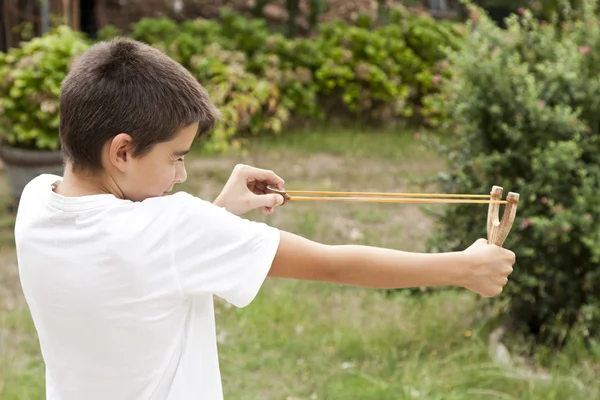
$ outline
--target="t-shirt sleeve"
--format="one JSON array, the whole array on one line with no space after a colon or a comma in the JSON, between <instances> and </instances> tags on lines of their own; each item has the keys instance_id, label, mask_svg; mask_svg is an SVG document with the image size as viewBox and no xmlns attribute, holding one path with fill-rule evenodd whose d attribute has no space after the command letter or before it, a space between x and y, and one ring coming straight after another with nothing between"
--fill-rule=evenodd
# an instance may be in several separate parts
<instances>
[{"instance_id":1,"label":"t-shirt sleeve","mask_svg":"<svg viewBox=\"0 0 600 400\"><path fill-rule=\"evenodd\" d=\"M245 307L254 299L268 274L279 244L280 236L279 230L266 224L248 220L237 216L213 204L186 193L178 193L173 196L174 203L171 242L173 258L173 265L185 295L210 294L217 295L237 307Z\"/></svg>"}]
</instances>

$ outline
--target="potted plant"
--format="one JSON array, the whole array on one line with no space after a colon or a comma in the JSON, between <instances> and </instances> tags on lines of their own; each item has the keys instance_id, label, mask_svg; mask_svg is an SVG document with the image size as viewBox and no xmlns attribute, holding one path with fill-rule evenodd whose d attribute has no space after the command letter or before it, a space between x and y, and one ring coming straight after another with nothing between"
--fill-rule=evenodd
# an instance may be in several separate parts
<instances>
[{"instance_id":1,"label":"potted plant","mask_svg":"<svg viewBox=\"0 0 600 400\"><path fill-rule=\"evenodd\" d=\"M3 163L13 200L18 204L22 190L30 180L43 173L63 174L63 168L58 131L59 123L59 97L61 84L68 71L72 58L85 51L89 45L83 35L65 26L60 26L46 34L21 43L19 47L11 48L5 53L0 52L0 159Z\"/></svg>"}]
</instances>

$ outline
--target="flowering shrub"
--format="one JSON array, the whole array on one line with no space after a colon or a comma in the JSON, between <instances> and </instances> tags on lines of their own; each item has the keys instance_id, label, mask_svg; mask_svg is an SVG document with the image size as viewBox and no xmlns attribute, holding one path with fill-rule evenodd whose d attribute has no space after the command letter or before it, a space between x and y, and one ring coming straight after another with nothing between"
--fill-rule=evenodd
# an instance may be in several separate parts
<instances>
[{"instance_id":1,"label":"flowering shrub","mask_svg":"<svg viewBox=\"0 0 600 400\"><path fill-rule=\"evenodd\" d=\"M597 0L584 0L581 20L563 14L561 23L549 24L536 21L528 10L522 10L522 15L511 18L507 31L500 30L477 8L471 7L472 30L460 50L450 52L448 62L454 73L440 82L441 93L427 100L453 122L441 126L454 133L452 143L439 149L450 158L449 172L439 179L445 192L466 193L488 193L493 184L521 194L516 221L505 245L517 253L517 263L503 296L510 299L508 314L521 332L535 334L538 340L551 344L562 343L569 335L590 338L600 334L600 221L597 217L600 213L600 116L600 21L597 10ZM441 221L442 227L432 241L435 250L461 249L485 233L487 208L463 205L448 208Z\"/></svg>"},{"instance_id":2,"label":"flowering shrub","mask_svg":"<svg viewBox=\"0 0 600 400\"><path fill-rule=\"evenodd\" d=\"M12 146L29 149L57 150L60 146L58 134L59 118L59 100L60 86L67 73L71 59L88 49L88 44L81 35L65 26L61 26L43 37L38 37L26 42L20 47L11 49L6 53L0 53L0 140Z\"/></svg>"},{"instance_id":3,"label":"flowering shrub","mask_svg":"<svg viewBox=\"0 0 600 400\"><path fill-rule=\"evenodd\" d=\"M190 20L179 23L165 18L143 19L133 25L129 36L157 47L193 71L203 85L216 95L218 105L223 108L225 120L212 137L210 146L215 149L225 149L246 133L278 132L290 117L324 118L335 111L381 121L418 116L423 96L437 91L439 63L445 58L442 47L459 48L462 35L449 24L441 23L426 15L419 16L396 10L391 14L389 24L377 27L365 16L357 25L336 21L320 25L314 36L307 38L292 38L270 31L263 19L248 19L227 9L222 9L219 19L208 20L204 19ZM99 37L103 39L119 34L111 27L106 27ZM223 88L227 87L227 96L223 96ZM224 84L231 77L230 85Z\"/></svg>"},{"instance_id":4,"label":"flowering shrub","mask_svg":"<svg viewBox=\"0 0 600 400\"><path fill-rule=\"evenodd\" d=\"M423 96L437 91L440 63L445 56L441 49L445 46L457 48L461 34L426 15L418 16L397 10L391 14L389 25L377 26L367 17L361 18L357 25L336 21L321 25L313 38L289 38L270 30L263 19L249 19L224 8L217 20L198 19L179 22L166 18L145 18L132 25L128 36L156 47L188 68L209 91L224 117L205 145L216 152L241 145L244 135L263 133L280 133L291 117L320 118L339 112L378 121L411 117L419 113ZM27 42L6 54L0 52L0 127L4 134L3 140L17 146L44 149L60 148L57 130L59 122L58 103L60 84L67 72L71 58L86 50L92 42L62 25L53 32ZM102 41L122 34L113 26L106 26L98 36Z\"/></svg>"}]
</instances>

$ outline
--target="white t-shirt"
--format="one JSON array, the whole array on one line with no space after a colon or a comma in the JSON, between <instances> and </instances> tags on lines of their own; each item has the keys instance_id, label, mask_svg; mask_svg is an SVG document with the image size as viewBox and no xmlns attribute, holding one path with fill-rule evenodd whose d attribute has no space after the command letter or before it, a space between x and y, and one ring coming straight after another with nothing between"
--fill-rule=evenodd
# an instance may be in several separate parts
<instances>
[{"instance_id":1,"label":"white t-shirt","mask_svg":"<svg viewBox=\"0 0 600 400\"><path fill-rule=\"evenodd\" d=\"M36 327L45 364L47 400L218 400L223 398L217 351L213 295L217 295L237 307L244 307L252 301L267 275L279 243L279 231L264 224L243 219L199 198L183 193L137 202L122 200L108 194L73 198L64 197L52 191L52 184L62 178L52 175L41 175L30 182L22 193L15 229L17 256L22 287Z\"/></svg>"}]
</instances>

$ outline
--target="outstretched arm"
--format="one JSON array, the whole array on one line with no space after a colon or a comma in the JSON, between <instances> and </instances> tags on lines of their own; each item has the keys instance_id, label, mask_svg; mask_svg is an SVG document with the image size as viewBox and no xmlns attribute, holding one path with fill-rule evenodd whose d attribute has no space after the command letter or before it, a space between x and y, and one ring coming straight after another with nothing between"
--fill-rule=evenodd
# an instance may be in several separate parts
<instances>
[{"instance_id":1,"label":"outstretched arm","mask_svg":"<svg viewBox=\"0 0 600 400\"><path fill-rule=\"evenodd\" d=\"M485 239L480 239L462 252L436 253L414 253L367 246L351 245L342 245L334 246L321 244L281 230L280 243L269 272L270 276L275 277L322 281L348 285L375 288L403 288L425 286L457 286L466 288L485 297L495 296L501 293L515 262L515 253L495 245L489 245ZM228 181L214 203L234 214L239 215L260 207L267 214L273 213L275 207L282 204L282 197L277 194L267 194L265 190L267 185L274 185L283 190L284 180L273 172L244 165L237 165Z\"/></svg>"},{"instance_id":2,"label":"outstretched arm","mask_svg":"<svg viewBox=\"0 0 600 400\"><path fill-rule=\"evenodd\" d=\"M280 244L268 276L277 277L321 281L373 288L403 288L425 286L457 286L467 288L486 297L496 296L501 292L512 269L515 259L514 253L494 245L489 245L482 238L463 252L435 253L415 253L375 247L355 245L324 245L287 232L282 231Z\"/></svg>"}]
</instances>

